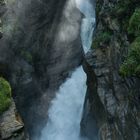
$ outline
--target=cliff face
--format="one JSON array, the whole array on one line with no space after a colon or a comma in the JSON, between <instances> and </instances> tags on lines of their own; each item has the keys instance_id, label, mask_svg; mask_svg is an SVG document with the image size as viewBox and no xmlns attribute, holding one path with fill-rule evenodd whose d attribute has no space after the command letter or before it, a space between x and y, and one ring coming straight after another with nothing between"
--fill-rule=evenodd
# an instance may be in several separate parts
<instances>
[{"instance_id":1,"label":"cliff face","mask_svg":"<svg viewBox=\"0 0 140 140\"><path fill-rule=\"evenodd\" d=\"M65 0L26 0L25 1L19 0L15 0L8 6L8 10L4 18L5 26L5 33L3 38L0 43L1 43L0 53L1 53L0 59L0 63L2 67L0 72L5 76L3 77L8 77L12 86L15 101L18 109L23 119L25 126L31 135L38 135L41 129L46 122L47 116L47 112L50 101L55 96L55 92L60 85L71 72L71 71L81 63L83 52L81 45L80 34L81 13L75 7L72 2L70 6ZM65 10L67 7L70 13L67 13Z\"/></svg>"},{"instance_id":2,"label":"cliff face","mask_svg":"<svg viewBox=\"0 0 140 140\"><path fill-rule=\"evenodd\" d=\"M93 40L93 50L87 53L85 60L84 67L88 77L87 84L88 88L85 103L83 117L81 124L82 126L82 130L90 139L94 139L94 133L95 123L91 123L96 120L96 123L99 129L98 136L103 140L136 140L140 139L140 113L139 115L140 107L139 103L140 101L140 80L136 76L122 77L120 74L120 66L124 61L124 59L128 54L129 47L133 40L134 40L134 36L128 34L127 27L129 23L130 18L139 4L139 1L122 1L116 0L112 1L104 0L97 0L96 6L97 22L95 33ZM89 127L91 129L89 132Z\"/></svg>"},{"instance_id":3,"label":"cliff face","mask_svg":"<svg viewBox=\"0 0 140 140\"><path fill-rule=\"evenodd\" d=\"M25 135L24 129L24 125L20 116L19 113L18 113L14 102L13 99L9 99L10 101L9 107L10 108L6 107L7 110L5 111L1 108L5 105L7 105L3 102L4 103L0 103L1 111L3 112L0 112L0 140L25 140L27 137ZM6 11L7 10L5 1L4 0L0 0L0 40L3 36L3 16ZM5 71L6 69L5 64L0 63L0 78L2 75L5 76L8 71L5 73L4 69ZM3 85L0 81L0 92L5 91L7 90L2 89L3 87ZM4 93L1 93L1 102L2 100L2 94ZM4 94L6 94L5 92Z\"/></svg>"},{"instance_id":4,"label":"cliff face","mask_svg":"<svg viewBox=\"0 0 140 140\"><path fill-rule=\"evenodd\" d=\"M16 109L14 101L12 101L12 103L9 109L3 113L0 117L0 139L3 140L26 140L27 136L26 138L24 130L24 125L21 118Z\"/></svg>"},{"instance_id":5,"label":"cliff face","mask_svg":"<svg viewBox=\"0 0 140 140\"><path fill-rule=\"evenodd\" d=\"M6 5L4 1L5 0L0 0L0 40L2 37L2 17L6 11Z\"/></svg>"}]
</instances>

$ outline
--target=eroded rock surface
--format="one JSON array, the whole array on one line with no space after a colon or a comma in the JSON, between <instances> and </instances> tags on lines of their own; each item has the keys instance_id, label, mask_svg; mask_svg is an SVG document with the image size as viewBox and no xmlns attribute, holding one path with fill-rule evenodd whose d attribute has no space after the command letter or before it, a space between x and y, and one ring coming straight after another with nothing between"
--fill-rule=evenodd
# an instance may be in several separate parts
<instances>
[{"instance_id":1,"label":"eroded rock surface","mask_svg":"<svg viewBox=\"0 0 140 140\"><path fill-rule=\"evenodd\" d=\"M0 117L0 139L3 140L25 140L24 125L20 116L17 112L15 105L15 104L12 100L12 103L9 109L3 113Z\"/></svg>"},{"instance_id":2,"label":"eroded rock surface","mask_svg":"<svg viewBox=\"0 0 140 140\"><path fill-rule=\"evenodd\" d=\"M98 134L99 138L103 140L136 140L140 139L140 103L139 105L140 99L140 79L135 77L131 77L123 78L120 74L119 70L121 64L128 52L128 47L131 42L128 37L125 28L125 23L122 18L120 22L121 15L116 15L119 14L115 11L118 7L118 1L98 0L97 3L97 24L95 32L95 35L93 39L93 50L86 54L85 60L84 67L88 77L87 84L88 87L84 110L83 117L81 124L82 126L82 130L89 138L94 140L94 130L95 124L92 124L92 121L96 121L96 123L99 129ZM124 13L126 14L130 14L133 12L133 8L135 9L136 5L132 5L131 13ZM93 128L89 131L88 127ZM136 0L133 4L138 2Z\"/></svg>"}]
</instances>

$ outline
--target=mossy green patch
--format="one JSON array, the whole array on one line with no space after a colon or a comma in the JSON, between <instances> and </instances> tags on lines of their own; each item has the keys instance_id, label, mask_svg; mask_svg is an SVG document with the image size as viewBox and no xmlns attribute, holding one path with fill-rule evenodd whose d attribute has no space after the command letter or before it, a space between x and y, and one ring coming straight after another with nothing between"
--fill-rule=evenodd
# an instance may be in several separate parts
<instances>
[{"instance_id":1,"label":"mossy green patch","mask_svg":"<svg viewBox=\"0 0 140 140\"><path fill-rule=\"evenodd\" d=\"M106 31L107 32L103 32L102 34L102 32L98 35L96 37L93 41L93 43L92 48L96 48L100 46L100 44L108 44L109 40L110 42L111 37L111 33Z\"/></svg>"},{"instance_id":2,"label":"mossy green patch","mask_svg":"<svg viewBox=\"0 0 140 140\"><path fill-rule=\"evenodd\" d=\"M125 1L127 0L119 0L117 5L114 10L116 11L117 16L122 16L126 15L127 12L130 12L128 10L130 7L132 3L132 1L130 0Z\"/></svg>"},{"instance_id":3,"label":"mossy green patch","mask_svg":"<svg viewBox=\"0 0 140 140\"><path fill-rule=\"evenodd\" d=\"M4 112L4 111L8 109L11 103L11 89L10 85L4 78L0 77L0 114Z\"/></svg>"},{"instance_id":4,"label":"mossy green patch","mask_svg":"<svg viewBox=\"0 0 140 140\"><path fill-rule=\"evenodd\" d=\"M124 76L135 76L140 77L140 37L137 37L133 43L131 44L128 56L122 65L121 64L120 73Z\"/></svg>"},{"instance_id":5,"label":"mossy green patch","mask_svg":"<svg viewBox=\"0 0 140 140\"><path fill-rule=\"evenodd\" d=\"M128 26L129 24L129 20L131 16L135 10L136 6L135 4L138 3L137 0L118 0L118 1L115 6L115 7L111 9L111 14L112 18L117 18L120 24L122 31L127 31Z\"/></svg>"}]
</instances>

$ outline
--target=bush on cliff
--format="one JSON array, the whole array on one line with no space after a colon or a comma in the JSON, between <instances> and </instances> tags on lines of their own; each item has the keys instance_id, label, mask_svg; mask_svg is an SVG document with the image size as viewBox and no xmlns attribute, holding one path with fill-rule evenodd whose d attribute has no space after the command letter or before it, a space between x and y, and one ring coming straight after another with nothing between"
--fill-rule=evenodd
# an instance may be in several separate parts
<instances>
[{"instance_id":1,"label":"bush on cliff","mask_svg":"<svg viewBox=\"0 0 140 140\"><path fill-rule=\"evenodd\" d=\"M10 85L4 78L0 77L0 114L4 112L4 111L8 109L11 103L11 89Z\"/></svg>"},{"instance_id":2,"label":"bush on cliff","mask_svg":"<svg viewBox=\"0 0 140 140\"><path fill-rule=\"evenodd\" d=\"M119 18L123 18L128 15L128 14L130 11L130 9L129 8L133 6L130 6L134 4L133 3L131 0L119 0L117 4L113 10L114 11L115 9L115 13L118 17L119 15Z\"/></svg>"},{"instance_id":3,"label":"bush on cliff","mask_svg":"<svg viewBox=\"0 0 140 140\"><path fill-rule=\"evenodd\" d=\"M120 69L120 73L124 76L135 76L140 77L140 37L137 37L133 43L131 44L128 56L127 58L122 65Z\"/></svg>"},{"instance_id":4,"label":"bush on cliff","mask_svg":"<svg viewBox=\"0 0 140 140\"><path fill-rule=\"evenodd\" d=\"M93 39L93 43L92 48L96 48L99 47L104 44L107 45L109 42L111 38L111 33L108 31L106 31L98 35L95 39L94 41Z\"/></svg>"},{"instance_id":5,"label":"bush on cliff","mask_svg":"<svg viewBox=\"0 0 140 140\"><path fill-rule=\"evenodd\" d=\"M133 34L136 36L139 36L140 34L140 8L137 8L131 17L129 21L128 33Z\"/></svg>"}]
</instances>

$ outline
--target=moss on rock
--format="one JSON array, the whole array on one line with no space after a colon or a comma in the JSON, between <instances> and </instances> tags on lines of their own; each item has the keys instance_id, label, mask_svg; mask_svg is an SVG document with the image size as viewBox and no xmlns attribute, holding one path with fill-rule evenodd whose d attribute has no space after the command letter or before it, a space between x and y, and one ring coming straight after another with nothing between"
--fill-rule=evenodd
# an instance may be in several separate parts
<instances>
[{"instance_id":1,"label":"moss on rock","mask_svg":"<svg viewBox=\"0 0 140 140\"><path fill-rule=\"evenodd\" d=\"M0 114L7 110L9 107L11 103L11 89L10 85L4 78L0 77Z\"/></svg>"},{"instance_id":2,"label":"moss on rock","mask_svg":"<svg viewBox=\"0 0 140 140\"><path fill-rule=\"evenodd\" d=\"M107 32L104 32L98 35L93 41L93 43L92 48L96 48L101 46L104 45L108 44L108 43L111 38L111 33L109 31L105 31Z\"/></svg>"}]
</instances>

